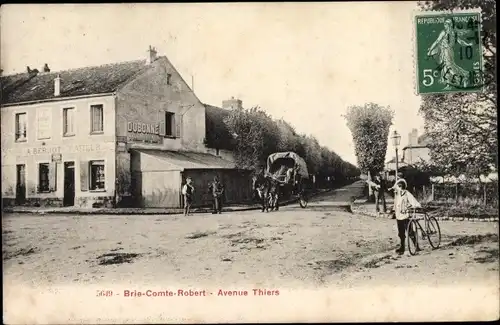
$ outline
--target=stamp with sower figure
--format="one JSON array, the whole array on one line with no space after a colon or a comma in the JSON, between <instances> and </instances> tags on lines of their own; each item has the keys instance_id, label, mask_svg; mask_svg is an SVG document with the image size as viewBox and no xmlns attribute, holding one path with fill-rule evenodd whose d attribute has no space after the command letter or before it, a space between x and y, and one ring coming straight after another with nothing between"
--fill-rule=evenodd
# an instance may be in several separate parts
<instances>
[{"instance_id":1,"label":"stamp with sower figure","mask_svg":"<svg viewBox=\"0 0 500 325\"><path fill-rule=\"evenodd\" d=\"M456 12L419 12L414 15L415 33L415 50L417 90L417 94L438 94L462 92L481 92L484 86L483 69L483 52L481 32L481 10L472 9Z\"/></svg>"}]
</instances>

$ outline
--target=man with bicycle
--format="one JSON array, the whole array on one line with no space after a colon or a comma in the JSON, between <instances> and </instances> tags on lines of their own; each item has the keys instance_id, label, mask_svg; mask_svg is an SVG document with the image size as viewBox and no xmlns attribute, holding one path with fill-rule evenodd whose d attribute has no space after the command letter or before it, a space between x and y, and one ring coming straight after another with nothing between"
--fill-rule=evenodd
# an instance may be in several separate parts
<instances>
[{"instance_id":1,"label":"man with bicycle","mask_svg":"<svg viewBox=\"0 0 500 325\"><path fill-rule=\"evenodd\" d=\"M407 182L403 179L399 179L391 190L395 190L394 205L394 209L396 217L397 222L398 236L400 239L400 247L396 251L397 254L400 255L404 254L405 250L405 245L406 229L408 228L409 220L409 208L417 208L421 207L420 203L416 200L414 196L407 190ZM420 249L417 242L417 251L421 250ZM409 234L409 236L414 236L414 234Z\"/></svg>"}]
</instances>

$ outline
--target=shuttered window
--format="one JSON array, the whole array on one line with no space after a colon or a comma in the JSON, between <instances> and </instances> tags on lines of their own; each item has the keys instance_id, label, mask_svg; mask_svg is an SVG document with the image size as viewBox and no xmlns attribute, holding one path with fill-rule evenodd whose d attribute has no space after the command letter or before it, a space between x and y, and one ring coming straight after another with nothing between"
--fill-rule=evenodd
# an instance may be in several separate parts
<instances>
[{"instance_id":1,"label":"shuttered window","mask_svg":"<svg viewBox=\"0 0 500 325\"><path fill-rule=\"evenodd\" d=\"M51 192L55 192L57 189L57 163L53 162L49 164L49 191Z\"/></svg>"},{"instance_id":2,"label":"shuttered window","mask_svg":"<svg viewBox=\"0 0 500 325\"><path fill-rule=\"evenodd\" d=\"M88 174L89 168L89 162L87 161L80 161L80 187L81 191L88 191L89 189L89 172Z\"/></svg>"},{"instance_id":3,"label":"shuttered window","mask_svg":"<svg viewBox=\"0 0 500 325\"><path fill-rule=\"evenodd\" d=\"M105 188L105 168L104 161L91 161L90 164L90 185L91 183L90 189L93 190L104 190Z\"/></svg>"},{"instance_id":4,"label":"shuttered window","mask_svg":"<svg viewBox=\"0 0 500 325\"><path fill-rule=\"evenodd\" d=\"M70 136L75 134L74 127L75 109L73 108L64 108L63 111L63 135L66 136Z\"/></svg>"},{"instance_id":5,"label":"shuttered window","mask_svg":"<svg viewBox=\"0 0 500 325\"><path fill-rule=\"evenodd\" d=\"M170 137L176 136L175 135L175 114L171 112L165 112L165 136Z\"/></svg>"},{"instance_id":6,"label":"shuttered window","mask_svg":"<svg viewBox=\"0 0 500 325\"><path fill-rule=\"evenodd\" d=\"M38 192L42 193L43 192L49 192L49 163L40 163L39 166L39 177L38 188Z\"/></svg>"},{"instance_id":7,"label":"shuttered window","mask_svg":"<svg viewBox=\"0 0 500 325\"><path fill-rule=\"evenodd\" d=\"M26 141L27 133L27 117L26 113L19 113L15 115L15 141Z\"/></svg>"},{"instance_id":8,"label":"shuttered window","mask_svg":"<svg viewBox=\"0 0 500 325\"><path fill-rule=\"evenodd\" d=\"M94 133L98 133L103 132L103 105L91 105L91 132Z\"/></svg>"},{"instance_id":9,"label":"shuttered window","mask_svg":"<svg viewBox=\"0 0 500 325\"><path fill-rule=\"evenodd\" d=\"M179 138L181 137L181 133L182 117L180 114L176 119L174 115L174 120L173 122L175 126L175 137Z\"/></svg>"}]
</instances>

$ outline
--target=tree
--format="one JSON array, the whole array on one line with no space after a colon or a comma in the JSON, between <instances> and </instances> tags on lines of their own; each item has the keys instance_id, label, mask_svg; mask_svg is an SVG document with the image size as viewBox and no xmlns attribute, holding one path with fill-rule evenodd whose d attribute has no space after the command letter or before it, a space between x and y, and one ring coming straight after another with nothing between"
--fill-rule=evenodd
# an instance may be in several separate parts
<instances>
[{"instance_id":1,"label":"tree","mask_svg":"<svg viewBox=\"0 0 500 325\"><path fill-rule=\"evenodd\" d=\"M347 125L351 131L355 147L355 152L357 159L359 168L363 171L372 175L383 170L387 147L389 129L392 124L394 112L388 107L384 107L374 103L368 103L362 106L350 106L344 116L347 121Z\"/></svg>"},{"instance_id":2,"label":"tree","mask_svg":"<svg viewBox=\"0 0 500 325\"><path fill-rule=\"evenodd\" d=\"M305 135L298 135L293 127L284 120L275 121L259 107L248 109L238 108L229 110L223 120L227 128L225 132L231 136L236 164L239 168L257 171L264 164L270 154L280 151L294 151L305 160L310 174L318 174L324 176L335 175L339 178L346 178L356 174L358 169L354 166L345 162L334 152L325 147L321 147L316 138ZM214 137L213 141L220 140Z\"/></svg>"},{"instance_id":3,"label":"tree","mask_svg":"<svg viewBox=\"0 0 500 325\"><path fill-rule=\"evenodd\" d=\"M485 91L481 93L461 93L438 95L423 95L420 111L425 120L425 128L429 138L430 154L434 167L447 173L457 175L464 173L477 175L489 172L490 168L498 168L497 110L496 97L497 86L496 81L496 4L494 0L438 0L438 1L419 2L420 8L428 10L449 10L475 8L480 7L482 11L482 41L484 53L484 75Z\"/></svg>"},{"instance_id":4,"label":"tree","mask_svg":"<svg viewBox=\"0 0 500 325\"><path fill-rule=\"evenodd\" d=\"M239 168L244 169L257 170L260 164L260 157L264 148L264 132L257 120L256 116L258 111L257 107L247 110L240 108L231 110L229 115L224 118L224 122L227 126L234 139L235 147L234 153L236 164Z\"/></svg>"}]
</instances>

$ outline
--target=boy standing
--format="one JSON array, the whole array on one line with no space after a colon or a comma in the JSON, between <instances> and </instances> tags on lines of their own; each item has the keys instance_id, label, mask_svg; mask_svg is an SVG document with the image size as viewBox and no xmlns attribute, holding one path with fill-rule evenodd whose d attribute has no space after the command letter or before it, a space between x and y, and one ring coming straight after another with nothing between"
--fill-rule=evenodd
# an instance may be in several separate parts
<instances>
[{"instance_id":1,"label":"boy standing","mask_svg":"<svg viewBox=\"0 0 500 325\"><path fill-rule=\"evenodd\" d=\"M185 204L184 210L184 214L185 216L189 215L194 193L194 187L192 184L192 180L189 176L186 180L186 184L184 185L182 189L182 193L184 197L184 206Z\"/></svg>"},{"instance_id":2,"label":"boy standing","mask_svg":"<svg viewBox=\"0 0 500 325\"><path fill-rule=\"evenodd\" d=\"M409 214L408 210L411 208L416 208L421 207L420 203L418 202L410 192L406 190L407 184L404 179L399 179L393 188L395 190L394 207L396 218L397 220L398 236L400 239L400 247L396 251L397 254L400 255L404 254L405 248L405 244L406 230L408 226L409 222ZM417 245L417 251L421 249ZM410 236L414 236L416 234L409 234Z\"/></svg>"}]
</instances>

